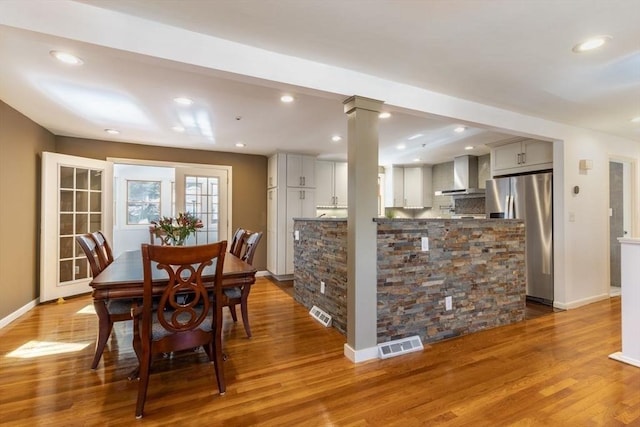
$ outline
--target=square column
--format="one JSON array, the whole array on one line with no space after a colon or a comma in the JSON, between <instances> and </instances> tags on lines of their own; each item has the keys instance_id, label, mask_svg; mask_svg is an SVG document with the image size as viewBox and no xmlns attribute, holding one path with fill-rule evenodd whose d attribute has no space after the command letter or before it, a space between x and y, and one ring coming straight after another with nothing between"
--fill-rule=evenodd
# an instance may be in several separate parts
<instances>
[{"instance_id":1,"label":"square column","mask_svg":"<svg viewBox=\"0 0 640 427\"><path fill-rule=\"evenodd\" d=\"M343 353L353 362L357 362L377 358L377 224L374 220L377 216L378 168L378 118L383 102L357 96L353 96L344 101L344 110L348 117L348 183L347 258L347 342Z\"/></svg>"}]
</instances>

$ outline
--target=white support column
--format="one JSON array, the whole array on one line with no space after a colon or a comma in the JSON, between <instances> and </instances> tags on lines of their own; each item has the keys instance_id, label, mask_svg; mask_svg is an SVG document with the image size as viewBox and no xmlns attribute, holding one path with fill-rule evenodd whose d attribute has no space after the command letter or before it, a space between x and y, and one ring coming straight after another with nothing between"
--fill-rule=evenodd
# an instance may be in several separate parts
<instances>
[{"instance_id":1,"label":"white support column","mask_svg":"<svg viewBox=\"0 0 640 427\"><path fill-rule=\"evenodd\" d=\"M378 143L378 116L383 102L362 97L354 96L344 101L344 110L348 117L348 229L347 242L348 246L347 303L347 342L344 348L344 355L354 362L377 358L377 225L374 221L377 215Z\"/></svg>"},{"instance_id":2,"label":"white support column","mask_svg":"<svg viewBox=\"0 0 640 427\"><path fill-rule=\"evenodd\" d=\"M622 351L608 355L611 358L640 368L640 338L637 333L640 322L640 312L638 308L640 305L640 269L638 266L640 262L640 238L619 238L621 245L621 327Z\"/></svg>"}]
</instances>

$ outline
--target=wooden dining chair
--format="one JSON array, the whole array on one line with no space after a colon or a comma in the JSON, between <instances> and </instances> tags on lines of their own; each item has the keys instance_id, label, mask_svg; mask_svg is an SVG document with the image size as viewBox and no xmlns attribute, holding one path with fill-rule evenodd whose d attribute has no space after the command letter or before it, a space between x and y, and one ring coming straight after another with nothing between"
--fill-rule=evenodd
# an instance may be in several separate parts
<instances>
[{"instance_id":1,"label":"wooden dining chair","mask_svg":"<svg viewBox=\"0 0 640 427\"><path fill-rule=\"evenodd\" d=\"M223 267L227 241L212 244L180 247L142 244L142 254L144 277L144 284L142 306L132 308L132 314L134 319L133 338L133 346L139 361L139 377L138 394L135 414L137 418L142 418L148 389L152 355L191 349L203 346L210 360L214 365L219 393L224 394L226 389L223 370L222 335L222 287ZM165 271L169 278L169 282L164 288L156 310L154 307L153 290L154 286L153 273L156 269ZM202 277L206 267L214 268L215 274L212 291L208 290ZM190 295L188 299L181 298L186 294ZM208 287L212 283L207 281Z\"/></svg>"},{"instance_id":2,"label":"wooden dining chair","mask_svg":"<svg viewBox=\"0 0 640 427\"><path fill-rule=\"evenodd\" d=\"M92 237L97 245L97 251L99 260L103 270L107 266L112 263L114 259L112 249L101 230L91 233Z\"/></svg>"},{"instance_id":3,"label":"wooden dining chair","mask_svg":"<svg viewBox=\"0 0 640 427\"><path fill-rule=\"evenodd\" d=\"M94 301L94 305L98 319L98 335L96 341L94 357L91 364L91 369L96 369L98 365L112 331L114 322L131 320L131 313L132 299L111 299L106 301ZM102 232L96 232L76 236L76 240L78 244L84 252L90 266L92 276L95 277L114 260L111 249Z\"/></svg>"},{"instance_id":4,"label":"wooden dining chair","mask_svg":"<svg viewBox=\"0 0 640 427\"><path fill-rule=\"evenodd\" d=\"M157 229L153 226L149 226L150 244L153 245L160 245L164 246L169 245L169 240L167 236L166 232L161 229Z\"/></svg>"},{"instance_id":5,"label":"wooden dining chair","mask_svg":"<svg viewBox=\"0 0 640 427\"><path fill-rule=\"evenodd\" d=\"M238 286L240 287L225 288L223 291L225 299L223 304L229 307L233 321L237 323L236 305L240 305L244 328L246 333L249 338L252 336L248 317L248 297L251 289L251 285ZM255 251L262 236L263 232L246 232L244 246L244 251L240 257L244 261L252 265Z\"/></svg>"},{"instance_id":6,"label":"wooden dining chair","mask_svg":"<svg viewBox=\"0 0 640 427\"><path fill-rule=\"evenodd\" d=\"M231 244L229 248L229 252L240 258L243 245L244 245L245 237L247 234L246 230L242 228L238 228L234 233Z\"/></svg>"}]
</instances>

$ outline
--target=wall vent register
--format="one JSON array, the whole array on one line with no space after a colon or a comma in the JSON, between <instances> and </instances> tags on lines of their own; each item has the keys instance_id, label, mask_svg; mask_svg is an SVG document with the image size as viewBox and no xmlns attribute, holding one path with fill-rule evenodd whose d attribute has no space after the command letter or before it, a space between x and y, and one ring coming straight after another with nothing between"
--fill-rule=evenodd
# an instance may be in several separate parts
<instances>
[{"instance_id":1,"label":"wall vent register","mask_svg":"<svg viewBox=\"0 0 640 427\"><path fill-rule=\"evenodd\" d=\"M378 344L378 353L380 359L384 359L412 352L420 351L424 349L423 345L419 336L415 336L409 337L384 343Z\"/></svg>"}]
</instances>

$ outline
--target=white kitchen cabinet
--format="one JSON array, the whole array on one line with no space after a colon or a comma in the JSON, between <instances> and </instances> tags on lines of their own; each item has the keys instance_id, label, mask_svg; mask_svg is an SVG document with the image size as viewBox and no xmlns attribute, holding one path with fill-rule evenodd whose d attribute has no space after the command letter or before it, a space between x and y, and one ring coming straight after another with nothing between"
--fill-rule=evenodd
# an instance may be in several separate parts
<instances>
[{"instance_id":1,"label":"white kitchen cabinet","mask_svg":"<svg viewBox=\"0 0 640 427\"><path fill-rule=\"evenodd\" d=\"M279 153L269 158L268 169L268 174L272 179L267 190L267 246L267 268L277 279L293 274L293 218L302 217L316 217L316 190L309 185L315 185L315 161L314 157L285 153ZM311 168L309 164L309 159L313 159ZM287 186L293 182L294 186ZM312 177L308 178L310 172Z\"/></svg>"},{"instance_id":2,"label":"white kitchen cabinet","mask_svg":"<svg viewBox=\"0 0 640 427\"><path fill-rule=\"evenodd\" d=\"M395 166L385 168L385 201L386 207L423 208L432 207L432 167L427 165L419 166Z\"/></svg>"},{"instance_id":3,"label":"white kitchen cabinet","mask_svg":"<svg viewBox=\"0 0 640 427\"><path fill-rule=\"evenodd\" d=\"M553 142L530 139L520 139L499 145L492 146L491 157L492 170L494 176L516 173L536 171L550 169L553 167Z\"/></svg>"},{"instance_id":4,"label":"white kitchen cabinet","mask_svg":"<svg viewBox=\"0 0 640 427\"><path fill-rule=\"evenodd\" d=\"M348 170L348 164L344 162L316 161L316 201L318 207L347 207Z\"/></svg>"},{"instance_id":5,"label":"white kitchen cabinet","mask_svg":"<svg viewBox=\"0 0 640 427\"><path fill-rule=\"evenodd\" d=\"M315 164L316 162L315 157L303 155L291 154L286 154L287 186L290 187L302 187L315 188Z\"/></svg>"},{"instance_id":6,"label":"white kitchen cabinet","mask_svg":"<svg viewBox=\"0 0 640 427\"><path fill-rule=\"evenodd\" d=\"M277 186L278 178L278 157L279 156L275 155L268 158L268 181L267 179L268 188L272 188Z\"/></svg>"},{"instance_id":7,"label":"white kitchen cabinet","mask_svg":"<svg viewBox=\"0 0 640 427\"><path fill-rule=\"evenodd\" d=\"M288 275L294 273L294 224L293 218L307 218L316 216L315 190L311 189L293 188L287 188L286 224L286 237L285 260L285 270L284 274Z\"/></svg>"}]
</instances>

